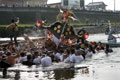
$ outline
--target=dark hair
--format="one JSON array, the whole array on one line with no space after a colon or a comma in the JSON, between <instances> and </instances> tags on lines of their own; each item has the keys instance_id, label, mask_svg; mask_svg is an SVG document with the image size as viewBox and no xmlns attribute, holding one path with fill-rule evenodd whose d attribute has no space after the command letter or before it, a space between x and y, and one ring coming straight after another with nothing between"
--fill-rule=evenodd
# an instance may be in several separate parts
<instances>
[{"instance_id":1,"label":"dark hair","mask_svg":"<svg viewBox=\"0 0 120 80\"><path fill-rule=\"evenodd\" d=\"M36 51L35 53L34 51L34 55L36 55L36 56L40 54Z\"/></svg>"},{"instance_id":2,"label":"dark hair","mask_svg":"<svg viewBox=\"0 0 120 80\"><path fill-rule=\"evenodd\" d=\"M11 22L14 23L15 21L16 20L12 19Z\"/></svg>"},{"instance_id":3,"label":"dark hair","mask_svg":"<svg viewBox=\"0 0 120 80\"><path fill-rule=\"evenodd\" d=\"M24 57L25 55L25 53L23 52L19 54L21 55L19 56Z\"/></svg>"},{"instance_id":4,"label":"dark hair","mask_svg":"<svg viewBox=\"0 0 120 80\"><path fill-rule=\"evenodd\" d=\"M47 56L50 56L50 53L47 52L47 54L46 52Z\"/></svg>"},{"instance_id":5,"label":"dark hair","mask_svg":"<svg viewBox=\"0 0 120 80\"><path fill-rule=\"evenodd\" d=\"M5 55L10 56L12 54L9 52Z\"/></svg>"},{"instance_id":6,"label":"dark hair","mask_svg":"<svg viewBox=\"0 0 120 80\"><path fill-rule=\"evenodd\" d=\"M73 55L75 52L75 51L72 47L71 52Z\"/></svg>"},{"instance_id":7,"label":"dark hair","mask_svg":"<svg viewBox=\"0 0 120 80\"><path fill-rule=\"evenodd\" d=\"M27 55L27 59L28 61L32 59L32 56L31 55Z\"/></svg>"},{"instance_id":8,"label":"dark hair","mask_svg":"<svg viewBox=\"0 0 120 80\"><path fill-rule=\"evenodd\" d=\"M95 53L95 51L93 47L91 46L93 45L89 45L89 49L94 53Z\"/></svg>"},{"instance_id":9,"label":"dark hair","mask_svg":"<svg viewBox=\"0 0 120 80\"><path fill-rule=\"evenodd\" d=\"M60 53L64 53L64 50L62 49L60 49Z\"/></svg>"},{"instance_id":10,"label":"dark hair","mask_svg":"<svg viewBox=\"0 0 120 80\"><path fill-rule=\"evenodd\" d=\"M109 48L109 45L108 44L104 45L107 47L105 48Z\"/></svg>"},{"instance_id":11,"label":"dark hair","mask_svg":"<svg viewBox=\"0 0 120 80\"><path fill-rule=\"evenodd\" d=\"M70 50L68 48L67 50L67 54L70 54Z\"/></svg>"}]
</instances>

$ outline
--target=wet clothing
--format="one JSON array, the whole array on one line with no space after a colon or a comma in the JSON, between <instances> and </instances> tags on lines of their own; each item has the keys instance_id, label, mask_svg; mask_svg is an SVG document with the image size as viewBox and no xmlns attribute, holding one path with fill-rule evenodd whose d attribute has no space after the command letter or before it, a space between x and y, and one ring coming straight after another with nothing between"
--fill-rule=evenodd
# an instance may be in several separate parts
<instances>
[{"instance_id":1,"label":"wet clothing","mask_svg":"<svg viewBox=\"0 0 120 80\"><path fill-rule=\"evenodd\" d=\"M94 54L91 52L93 51L89 52L84 56L86 57L90 57Z\"/></svg>"},{"instance_id":2,"label":"wet clothing","mask_svg":"<svg viewBox=\"0 0 120 80\"><path fill-rule=\"evenodd\" d=\"M79 63L83 60L83 56L82 55L78 56L75 55L73 58L73 63Z\"/></svg>"},{"instance_id":3,"label":"wet clothing","mask_svg":"<svg viewBox=\"0 0 120 80\"><path fill-rule=\"evenodd\" d=\"M70 58L70 62L73 62L73 58L75 57L75 54L73 54L69 56Z\"/></svg>"},{"instance_id":4,"label":"wet clothing","mask_svg":"<svg viewBox=\"0 0 120 80\"><path fill-rule=\"evenodd\" d=\"M13 65L8 64L7 62L1 61L0 62L0 68L8 68L12 66Z\"/></svg>"},{"instance_id":5,"label":"wet clothing","mask_svg":"<svg viewBox=\"0 0 120 80\"><path fill-rule=\"evenodd\" d=\"M27 57L25 55L24 57L20 57L18 62L20 63L24 63L22 62L27 61Z\"/></svg>"},{"instance_id":6,"label":"wet clothing","mask_svg":"<svg viewBox=\"0 0 120 80\"><path fill-rule=\"evenodd\" d=\"M3 79L4 78L5 78L7 74L7 70L10 66L11 67L13 66L7 63L8 62L0 61L0 68L2 68Z\"/></svg>"},{"instance_id":7,"label":"wet clothing","mask_svg":"<svg viewBox=\"0 0 120 80\"><path fill-rule=\"evenodd\" d=\"M33 63L32 56L31 55L27 55L27 61L23 61L22 64L28 66L36 65Z\"/></svg>"},{"instance_id":8,"label":"wet clothing","mask_svg":"<svg viewBox=\"0 0 120 80\"><path fill-rule=\"evenodd\" d=\"M33 59L33 63L36 64L40 64L41 58L41 56L36 57L38 58Z\"/></svg>"},{"instance_id":9,"label":"wet clothing","mask_svg":"<svg viewBox=\"0 0 120 80\"><path fill-rule=\"evenodd\" d=\"M36 64L32 62L34 61L26 61L22 62L23 65L30 66L34 65Z\"/></svg>"},{"instance_id":10,"label":"wet clothing","mask_svg":"<svg viewBox=\"0 0 120 80\"><path fill-rule=\"evenodd\" d=\"M70 62L70 57L67 57L66 60L65 58L63 62L67 63Z\"/></svg>"},{"instance_id":11,"label":"wet clothing","mask_svg":"<svg viewBox=\"0 0 120 80\"><path fill-rule=\"evenodd\" d=\"M52 65L52 59L48 56L45 57L41 59L41 63L43 67L47 67Z\"/></svg>"}]
</instances>

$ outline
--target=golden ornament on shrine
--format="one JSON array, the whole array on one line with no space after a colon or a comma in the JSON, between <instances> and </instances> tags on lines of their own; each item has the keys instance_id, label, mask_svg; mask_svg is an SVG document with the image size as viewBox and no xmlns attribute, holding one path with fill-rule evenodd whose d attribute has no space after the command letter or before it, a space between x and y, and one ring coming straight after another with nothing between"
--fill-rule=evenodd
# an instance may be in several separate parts
<instances>
[{"instance_id":1,"label":"golden ornament on shrine","mask_svg":"<svg viewBox=\"0 0 120 80\"><path fill-rule=\"evenodd\" d=\"M57 30L57 33L60 33L60 30Z\"/></svg>"},{"instance_id":2,"label":"golden ornament on shrine","mask_svg":"<svg viewBox=\"0 0 120 80\"><path fill-rule=\"evenodd\" d=\"M57 29L55 26L54 28L55 32Z\"/></svg>"},{"instance_id":3,"label":"golden ornament on shrine","mask_svg":"<svg viewBox=\"0 0 120 80\"><path fill-rule=\"evenodd\" d=\"M71 33L73 32L69 32L69 35L73 34Z\"/></svg>"},{"instance_id":4,"label":"golden ornament on shrine","mask_svg":"<svg viewBox=\"0 0 120 80\"><path fill-rule=\"evenodd\" d=\"M62 26L58 25L57 28L60 29L61 27Z\"/></svg>"}]
</instances>

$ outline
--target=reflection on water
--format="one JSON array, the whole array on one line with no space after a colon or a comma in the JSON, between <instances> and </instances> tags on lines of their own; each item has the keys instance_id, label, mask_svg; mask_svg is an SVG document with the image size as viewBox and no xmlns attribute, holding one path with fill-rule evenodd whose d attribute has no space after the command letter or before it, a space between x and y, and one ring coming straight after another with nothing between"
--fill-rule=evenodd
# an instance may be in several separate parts
<instances>
[{"instance_id":1,"label":"reflection on water","mask_svg":"<svg viewBox=\"0 0 120 80\"><path fill-rule=\"evenodd\" d=\"M74 78L75 72L75 70L69 69L64 69L60 70L54 70L55 76L54 74L54 79L60 80L65 79L69 79Z\"/></svg>"},{"instance_id":2,"label":"reflection on water","mask_svg":"<svg viewBox=\"0 0 120 80\"><path fill-rule=\"evenodd\" d=\"M13 72L8 72L8 78L4 79L0 76L0 80L51 80L49 79L54 80L120 80L120 75L119 77L120 71L120 48L113 48L113 51L115 51L108 56L106 56L103 52L97 53L99 54L94 54L92 58L88 58L84 61L82 63L78 64L75 65L75 68L57 69L44 70L40 70L32 72L28 71L22 72L24 71L20 72L18 71L14 72L12 71ZM92 35L90 36L93 40L93 36L98 42L98 39L96 39L96 36L101 36L102 39L105 40L104 38L107 37L102 34L98 35ZM79 67L83 67L83 68L82 69ZM0 74L1 75L2 75L1 71ZM88 66L86 67L83 66ZM53 67L55 67L54 65ZM90 41L90 38L89 39Z\"/></svg>"}]
</instances>

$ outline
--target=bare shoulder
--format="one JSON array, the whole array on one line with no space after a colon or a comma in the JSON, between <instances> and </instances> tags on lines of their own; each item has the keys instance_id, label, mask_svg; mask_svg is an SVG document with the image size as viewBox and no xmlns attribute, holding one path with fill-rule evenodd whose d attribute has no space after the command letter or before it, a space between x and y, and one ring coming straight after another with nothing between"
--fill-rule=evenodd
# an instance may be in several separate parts
<instances>
[{"instance_id":1,"label":"bare shoulder","mask_svg":"<svg viewBox=\"0 0 120 80\"><path fill-rule=\"evenodd\" d=\"M8 27L14 27L14 23L11 23L11 25L10 23Z\"/></svg>"}]
</instances>

